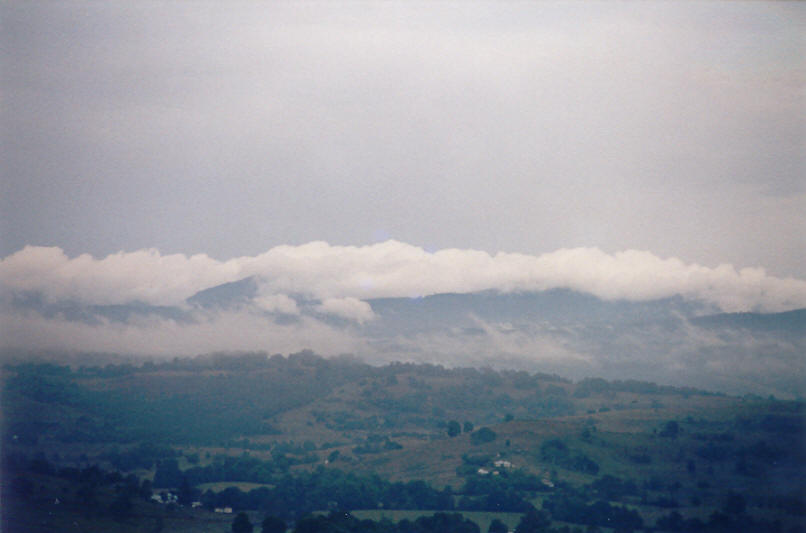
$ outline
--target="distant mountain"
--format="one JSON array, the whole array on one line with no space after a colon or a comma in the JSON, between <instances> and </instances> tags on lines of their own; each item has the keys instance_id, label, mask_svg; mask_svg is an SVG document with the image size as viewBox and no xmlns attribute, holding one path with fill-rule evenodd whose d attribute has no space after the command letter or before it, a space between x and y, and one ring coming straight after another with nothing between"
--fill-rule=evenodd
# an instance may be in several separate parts
<instances>
[{"instance_id":1,"label":"distant mountain","mask_svg":"<svg viewBox=\"0 0 806 533\"><path fill-rule=\"evenodd\" d=\"M687 301L679 297L643 302L632 302L623 300L605 301L594 296L565 289L556 289L540 292L501 293L494 291L464 294L441 294L417 298L390 298L368 300L379 319L368 324L367 329L372 332L392 331L411 332L473 324L479 320L506 323L516 327L532 324L541 324L559 327L581 325L630 324L663 321L677 318L681 316L694 317L713 310L700 303Z\"/></svg>"},{"instance_id":2,"label":"distant mountain","mask_svg":"<svg viewBox=\"0 0 806 533\"><path fill-rule=\"evenodd\" d=\"M785 312L764 314L760 313L722 313L694 318L692 321L700 327L716 329L721 328L731 328L761 331L778 332L788 334L803 335L806 331L806 309L800 309Z\"/></svg>"},{"instance_id":3,"label":"distant mountain","mask_svg":"<svg viewBox=\"0 0 806 533\"><path fill-rule=\"evenodd\" d=\"M13 295L8 305L11 309L19 311L32 311L46 318L54 318L58 317L73 322L81 322L93 325L97 325L105 321L124 323L133 318L152 315L164 319L168 319L183 322L190 320L188 313L179 307L154 305L138 301L134 301L124 304L96 305L88 305L73 300L53 302L46 301L41 295L35 292L22 292Z\"/></svg>"},{"instance_id":4,"label":"distant mountain","mask_svg":"<svg viewBox=\"0 0 806 533\"><path fill-rule=\"evenodd\" d=\"M231 308L238 305L247 303L257 295L258 291L258 283L256 277L249 277L238 281L227 283L203 290L198 292L186 300L190 305L206 308Z\"/></svg>"},{"instance_id":5,"label":"distant mountain","mask_svg":"<svg viewBox=\"0 0 806 533\"><path fill-rule=\"evenodd\" d=\"M465 294L439 294L416 298L382 298L367 300L372 311L370 320L354 321L341 308L335 311L306 295L282 295L268 302L259 300L259 279L251 277L199 291L179 306L156 306L138 302L114 305L87 305L72 301L50 302L33 293L16 294L10 299L11 308L24 314L35 313L51 321L80 323L95 327L106 323L135 325L135 333L148 334L149 328L166 326L172 342L181 347L182 336L198 338L196 331L215 332L220 343L209 351L234 349L263 349L272 352L308 348L312 339L321 346L348 346L348 350L333 348L332 354L351 352L369 362L411 361L437 363L453 366L489 366L553 372L577 379L588 376L643 379L671 385L687 385L735 393L774 394L796 396L806 389L806 309L777 313L721 313L712 306L678 297L647 301L605 300L569 289L505 293L490 291ZM223 314L229 316L221 330L215 330Z\"/></svg>"}]
</instances>

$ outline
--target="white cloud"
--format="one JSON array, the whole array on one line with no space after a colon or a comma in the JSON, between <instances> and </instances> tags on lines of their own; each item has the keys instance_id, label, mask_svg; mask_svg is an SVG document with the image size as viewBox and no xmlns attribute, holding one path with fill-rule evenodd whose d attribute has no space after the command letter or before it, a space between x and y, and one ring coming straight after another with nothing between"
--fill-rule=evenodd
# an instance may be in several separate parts
<instances>
[{"instance_id":1,"label":"white cloud","mask_svg":"<svg viewBox=\"0 0 806 533\"><path fill-rule=\"evenodd\" d=\"M355 321L361 324L367 321L372 320L375 316L370 305L365 302L352 297L345 298L332 298L326 299L315 309L321 313L333 315Z\"/></svg>"},{"instance_id":2,"label":"white cloud","mask_svg":"<svg viewBox=\"0 0 806 533\"><path fill-rule=\"evenodd\" d=\"M269 294L265 295L259 295L253 299L254 303L263 310L274 313L280 313L290 315L299 315L300 311L295 300L284 294Z\"/></svg>"},{"instance_id":3,"label":"white cloud","mask_svg":"<svg viewBox=\"0 0 806 533\"><path fill-rule=\"evenodd\" d=\"M806 307L806 280L771 277L761 268L737 268L727 264L708 267L671 258L664 259L646 251L629 250L610 254L596 248L563 249L540 255L509 253L490 254L474 250L445 249L434 252L392 240L368 246L336 246L323 242L273 247L263 254L219 261L204 255L161 254L154 249L115 253L99 260L85 254L70 259L61 249L29 246L0 261L0 284L7 291L39 291L50 301L70 299L97 304L124 303L137 300L153 304L178 305L199 290L251 276L260 278L260 292L256 304L268 309L295 314L296 308L288 294L301 294L324 302L320 310L361 321L371 319L371 311L360 301L380 297L410 297L449 292L464 293L486 290L517 291L538 291L556 288L568 288L609 300L644 301L678 295L711 303L726 311L778 311Z\"/></svg>"},{"instance_id":4,"label":"white cloud","mask_svg":"<svg viewBox=\"0 0 806 533\"><path fill-rule=\"evenodd\" d=\"M162 255L156 249L149 249L111 254L99 260L86 253L70 259L59 247L27 246L23 249L7 257L0 262L0 282L5 288L22 291L38 291L47 299L53 301L72 299L82 302L97 304L113 304L139 301L159 305L178 305L201 289L240 279L238 263L217 261L204 254L188 256L181 254Z\"/></svg>"}]
</instances>

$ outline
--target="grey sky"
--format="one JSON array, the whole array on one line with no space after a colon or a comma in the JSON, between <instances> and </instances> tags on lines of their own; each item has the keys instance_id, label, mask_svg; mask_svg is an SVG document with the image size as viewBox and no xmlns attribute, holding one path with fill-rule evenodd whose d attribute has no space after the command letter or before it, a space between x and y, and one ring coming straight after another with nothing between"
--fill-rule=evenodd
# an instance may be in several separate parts
<instances>
[{"instance_id":1,"label":"grey sky","mask_svg":"<svg viewBox=\"0 0 806 533\"><path fill-rule=\"evenodd\" d=\"M564 247L595 246L607 252L634 249L713 267L728 262L740 267L762 266L775 276L806 278L805 66L806 8L802 3L587 3L508 2L416 3L266 2L69 3L5 2L0 8L2 59L0 221L0 256L6 256L29 244L61 247L69 256L156 247L163 253L206 253L218 259L259 254L277 245L323 240L333 244L367 244L392 238L431 250L453 247L540 254Z\"/></svg>"}]
</instances>

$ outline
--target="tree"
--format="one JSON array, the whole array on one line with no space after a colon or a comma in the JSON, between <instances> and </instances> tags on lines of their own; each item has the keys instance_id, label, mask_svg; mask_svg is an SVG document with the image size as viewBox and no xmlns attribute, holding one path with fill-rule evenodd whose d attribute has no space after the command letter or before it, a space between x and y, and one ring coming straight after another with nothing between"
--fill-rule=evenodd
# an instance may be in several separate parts
<instances>
[{"instance_id":1,"label":"tree","mask_svg":"<svg viewBox=\"0 0 806 533\"><path fill-rule=\"evenodd\" d=\"M449 437L455 437L461 433L461 427L459 422L455 420L451 420L448 424L447 428L447 432Z\"/></svg>"},{"instance_id":2,"label":"tree","mask_svg":"<svg viewBox=\"0 0 806 533\"><path fill-rule=\"evenodd\" d=\"M471 443L476 445L490 442L494 441L497 437L495 432L489 428L484 427L470 434Z\"/></svg>"},{"instance_id":3,"label":"tree","mask_svg":"<svg viewBox=\"0 0 806 533\"><path fill-rule=\"evenodd\" d=\"M742 495L730 490L725 500L723 507L724 512L730 514L742 514L746 508L746 500Z\"/></svg>"},{"instance_id":4,"label":"tree","mask_svg":"<svg viewBox=\"0 0 806 533\"><path fill-rule=\"evenodd\" d=\"M551 524L551 522L545 513L532 508L522 517L515 530L515 533L540 533L548 531Z\"/></svg>"},{"instance_id":5,"label":"tree","mask_svg":"<svg viewBox=\"0 0 806 533\"><path fill-rule=\"evenodd\" d=\"M421 531L424 533L443 533L447 532L456 533L480 533L479 527L473 522L457 513L450 513L438 512L431 516L420 516L415 522L415 527L414 531Z\"/></svg>"},{"instance_id":6,"label":"tree","mask_svg":"<svg viewBox=\"0 0 806 533\"><path fill-rule=\"evenodd\" d=\"M151 499L152 493L152 484L151 480L147 479L143 479L140 486L139 495L142 499L147 500Z\"/></svg>"},{"instance_id":7,"label":"tree","mask_svg":"<svg viewBox=\"0 0 806 533\"><path fill-rule=\"evenodd\" d=\"M109 508L110 512L115 520L122 521L129 517L132 511L132 504L127 494L121 492L110 505Z\"/></svg>"},{"instance_id":8,"label":"tree","mask_svg":"<svg viewBox=\"0 0 806 533\"><path fill-rule=\"evenodd\" d=\"M500 520L496 518L492 520L488 529L488 533L508 533L508 529L507 525L500 521Z\"/></svg>"},{"instance_id":9,"label":"tree","mask_svg":"<svg viewBox=\"0 0 806 533\"><path fill-rule=\"evenodd\" d=\"M232 524L232 533L252 533L253 529L253 526L250 521L247 514L243 512L239 512L236 516Z\"/></svg>"},{"instance_id":10,"label":"tree","mask_svg":"<svg viewBox=\"0 0 806 533\"><path fill-rule=\"evenodd\" d=\"M673 420L666 422L662 430L660 431L659 436L669 438L675 439L678 435L679 431L679 426L677 422Z\"/></svg>"},{"instance_id":11,"label":"tree","mask_svg":"<svg viewBox=\"0 0 806 533\"><path fill-rule=\"evenodd\" d=\"M550 462L554 464L560 464L566 461L570 454L568 447L564 442L558 439L551 439L546 441L542 444L540 449L541 453L541 458L543 461Z\"/></svg>"},{"instance_id":12,"label":"tree","mask_svg":"<svg viewBox=\"0 0 806 533\"><path fill-rule=\"evenodd\" d=\"M185 506L189 505L194 501L199 492L190 485L186 476L182 476L182 481L179 488L177 498L178 503Z\"/></svg>"},{"instance_id":13,"label":"tree","mask_svg":"<svg viewBox=\"0 0 806 533\"><path fill-rule=\"evenodd\" d=\"M84 516L89 516L96 507L97 505L97 499L94 486L88 483L83 483L76 491L78 502Z\"/></svg>"},{"instance_id":14,"label":"tree","mask_svg":"<svg viewBox=\"0 0 806 533\"><path fill-rule=\"evenodd\" d=\"M463 429L464 433L470 433L472 432L474 428L474 424L473 423L469 421L465 421L463 425Z\"/></svg>"},{"instance_id":15,"label":"tree","mask_svg":"<svg viewBox=\"0 0 806 533\"><path fill-rule=\"evenodd\" d=\"M156 488L169 488L178 487L182 481L182 473L179 467L176 459L166 459L158 464L153 481L153 486Z\"/></svg>"},{"instance_id":16,"label":"tree","mask_svg":"<svg viewBox=\"0 0 806 533\"><path fill-rule=\"evenodd\" d=\"M599 469L599 465L594 461L585 455L578 452L562 465L568 469L594 475L598 473Z\"/></svg>"},{"instance_id":17,"label":"tree","mask_svg":"<svg viewBox=\"0 0 806 533\"><path fill-rule=\"evenodd\" d=\"M267 515L262 522L261 527L261 533L285 533L286 529L286 525L283 520L275 516L271 515Z\"/></svg>"},{"instance_id":18,"label":"tree","mask_svg":"<svg viewBox=\"0 0 806 533\"><path fill-rule=\"evenodd\" d=\"M656 525L657 528L667 531L674 532L683 531L685 524L683 518L679 512L673 511L668 515L658 518Z\"/></svg>"}]
</instances>

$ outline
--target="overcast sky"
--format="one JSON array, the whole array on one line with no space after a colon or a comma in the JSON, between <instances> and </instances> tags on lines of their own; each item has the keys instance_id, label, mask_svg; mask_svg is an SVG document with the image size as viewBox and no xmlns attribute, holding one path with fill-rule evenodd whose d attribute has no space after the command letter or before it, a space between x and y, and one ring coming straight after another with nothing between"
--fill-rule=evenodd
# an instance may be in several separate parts
<instances>
[{"instance_id":1,"label":"overcast sky","mask_svg":"<svg viewBox=\"0 0 806 533\"><path fill-rule=\"evenodd\" d=\"M0 258L32 245L57 246L71 257L155 248L164 254L207 254L217 260L259 255L279 245L323 240L333 245L366 245L392 239L431 251L451 248L543 254L563 248L594 247L608 254L634 249L705 266L763 267L772 276L806 279L806 91L806 4L766 2L671 3L413 2L219 2L4 2L0 8L2 144L0 148Z\"/></svg>"}]
</instances>

